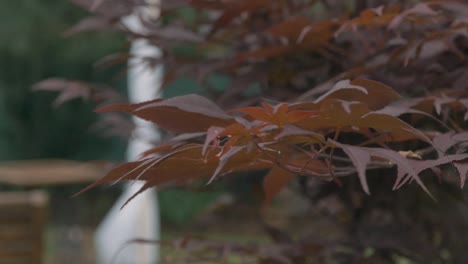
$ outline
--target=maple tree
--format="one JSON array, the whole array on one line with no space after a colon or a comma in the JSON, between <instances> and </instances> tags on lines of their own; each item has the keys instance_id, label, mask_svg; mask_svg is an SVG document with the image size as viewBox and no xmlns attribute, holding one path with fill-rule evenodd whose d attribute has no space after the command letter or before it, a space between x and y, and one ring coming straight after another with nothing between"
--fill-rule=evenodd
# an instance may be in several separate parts
<instances>
[{"instance_id":1,"label":"maple tree","mask_svg":"<svg viewBox=\"0 0 468 264\"><path fill-rule=\"evenodd\" d=\"M144 34L133 32L118 21L133 11L137 3L128 0L110 1L73 0L80 5L89 8L94 13L71 29L72 33L90 30L117 29L131 38L144 38L162 49L163 58L140 58L150 66L162 62L165 68L164 87L181 77L191 77L206 87L202 94L191 94L133 104L111 104L98 107L98 112L124 112L152 122L171 135L166 141L142 154L141 160L121 164L85 190L104 183L126 180L143 180L147 183L135 196L151 187L202 179L208 183L237 172L258 170L267 171L263 181L265 207L269 204L277 193L298 178L306 196L309 181L338 184L348 189L351 177L357 177L363 193L372 194L364 199L374 200L386 188L395 190L414 182L429 200L441 198L433 194L437 187L426 187L433 178L453 184L455 175L459 178L456 183L463 188L468 170L468 135L466 131L468 116L468 68L466 61L468 50L468 5L462 1L349 1L345 4L338 1L271 1L267 0L225 1L192 0L162 1L160 18L155 21L143 21L149 32ZM415 252L415 247L376 242L374 246L384 257L390 249L410 259L423 262L441 257L430 250ZM317 257L325 251L307 250L308 243L297 242L301 253L281 252L260 259L282 263L300 263L310 256ZM89 84L85 91L76 85L63 90L58 102L84 95L90 97ZM107 65L115 65L130 58L130 54L120 53L109 56L102 62ZM226 76L229 81L223 89L216 89L209 81L212 76ZM366 204L349 201L354 211L364 211ZM53 89L54 80L45 80L38 88ZM460 256L453 250L451 262L458 263ZM354 244L358 248L366 244L362 238ZM68 80L68 84L83 84ZM360 261L356 253L353 261Z\"/></svg>"}]
</instances>

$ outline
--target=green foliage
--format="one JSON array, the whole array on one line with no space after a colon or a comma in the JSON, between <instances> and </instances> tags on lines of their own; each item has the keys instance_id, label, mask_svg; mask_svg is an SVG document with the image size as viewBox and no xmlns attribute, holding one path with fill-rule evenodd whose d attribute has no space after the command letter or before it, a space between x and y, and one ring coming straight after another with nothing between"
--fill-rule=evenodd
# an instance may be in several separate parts
<instances>
[{"instance_id":1,"label":"green foliage","mask_svg":"<svg viewBox=\"0 0 468 264\"><path fill-rule=\"evenodd\" d=\"M113 73L96 70L92 65L98 59L111 52L121 48L123 38L114 34L88 34L79 38L65 38L62 33L85 14L67 1L49 0L45 1L19 0L0 3L0 14L3 22L0 26L0 31L3 36L0 46L0 140L2 146L0 150L0 159L57 158L84 159L122 159L125 142L102 138L90 130L90 126L96 121L96 116L92 113L93 105L89 103L75 102L59 107L59 111L50 107L54 96L50 94L32 92L31 88L33 84L45 78L57 75L70 78L98 81L108 81Z\"/></svg>"}]
</instances>

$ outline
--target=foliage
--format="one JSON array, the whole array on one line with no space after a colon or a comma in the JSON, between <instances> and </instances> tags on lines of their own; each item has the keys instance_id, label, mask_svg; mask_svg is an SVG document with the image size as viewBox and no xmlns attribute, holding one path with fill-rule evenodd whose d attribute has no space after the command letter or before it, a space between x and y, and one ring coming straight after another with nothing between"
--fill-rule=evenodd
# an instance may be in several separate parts
<instances>
[{"instance_id":1,"label":"foliage","mask_svg":"<svg viewBox=\"0 0 468 264\"><path fill-rule=\"evenodd\" d=\"M458 174L460 187L464 186L468 165L466 122L468 118L468 68L465 60L468 50L468 5L462 1L391 1L349 1L349 7L338 1L271 1L267 0L243 1L162 1L160 18L154 21L148 17L149 8L141 11L141 18L149 33L133 32L118 22L120 18L133 10L133 1L95 1L75 0L94 11L94 15L82 21L74 28L74 32L107 28L117 28L131 38L144 38L162 49L164 56L160 58L140 58L149 63L165 63L165 86L181 77L191 77L207 88L205 94L213 100L194 94L133 104L114 104L99 108L98 112L124 112L153 122L173 135L167 141L144 153L141 160L120 165L85 190L103 183L124 180L145 180L146 184L136 195L151 187L185 183L204 178L208 183L239 171L268 170L264 180L265 206L292 180L298 177L342 184L356 175L364 192L368 194L374 191L367 176L374 171L385 172L374 176L394 190L413 182L430 196L432 192L425 184L432 175L443 181L453 181L453 176ZM301 253L280 253L276 251L266 259L280 263L301 263ZM228 78L229 84L221 90L210 86L210 77L222 75ZM427 255L419 256L400 251L408 257L425 262ZM129 54L117 54L111 57L112 63L127 58ZM247 92L254 86L259 87L261 96ZM387 177L393 178L393 186L389 186ZM302 247L303 258L310 257Z\"/></svg>"}]
</instances>

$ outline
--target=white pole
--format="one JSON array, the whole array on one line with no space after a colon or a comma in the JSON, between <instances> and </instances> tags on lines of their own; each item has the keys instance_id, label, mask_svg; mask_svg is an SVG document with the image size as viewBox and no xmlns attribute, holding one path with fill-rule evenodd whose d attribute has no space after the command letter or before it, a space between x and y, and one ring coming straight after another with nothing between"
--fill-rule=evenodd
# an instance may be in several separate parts
<instances>
[{"instance_id":1,"label":"white pole","mask_svg":"<svg viewBox=\"0 0 468 264\"><path fill-rule=\"evenodd\" d=\"M98 228L95 238L96 246L97 263L108 264L123 245L133 239L160 240L160 226L158 202L155 189L148 190L139 195L121 210L120 209L127 199L142 187L143 182L136 182L126 186L123 193ZM155 68L148 67L141 59L146 57L157 58L161 56L161 52L157 47L153 46L144 39L137 39L132 42L131 51L132 58L129 62L128 85L129 100L134 103L151 100L159 97L162 77L162 70L160 65ZM135 118L136 129L129 143L127 151L127 161L137 160L142 152L152 147L152 143L160 139L160 134L150 122ZM131 263L144 264L155 264L159 258L159 245L132 244L119 253L116 264L127 264ZM145 29L140 20L138 12L143 12L143 17L156 18L159 14L159 0L148 2L148 7L136 9L134 14L124 19L125 25L135 32L144 33Z\"/></svg>"}]
</instances>

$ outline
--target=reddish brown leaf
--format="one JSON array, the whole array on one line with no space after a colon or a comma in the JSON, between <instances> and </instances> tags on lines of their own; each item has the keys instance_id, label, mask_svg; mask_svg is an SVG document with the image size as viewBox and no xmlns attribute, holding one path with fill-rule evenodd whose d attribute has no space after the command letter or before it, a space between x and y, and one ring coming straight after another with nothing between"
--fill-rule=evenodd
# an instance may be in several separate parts
<instances>
[{"instance_id":1,"label":"reddish brown leaf","mask_svg":"<svg viewBox=\"0 0 468 264\"><path fill-rule=\"evenodd\" d=\"M271 122L272 116L272 114L268 112L265 108L257 107L246 107L244 108L231 110L230 112L238 112L247 114L256 120L258 120L266 122Z\"/></svg>"},{"instance_id":2,"label":"reddish brown leaf","mask_svg":"<svg viewBox=\"0 0 468 264\"><path fill-rule=\"evenodd\" d=\"M293 124L302 120L310 118L319 114L320 112L321 111L316 111L296 110L292 110L287 113L287 123Z\"/></svg>"},{"instance_id":3,"label":"reddish brown leaf","mask_svg":"<svg viewBox=\"0 0 468 264\"><path fill-rule=\"evenodd\" d=\"M81 193L98 185L124 180L134 180L138 178L147 182L147 186L155 186L166 183L173 182L180 182L212 176L215 170L219 167L219 159L213 154L208 153L208 157L204 158L201 154L203 147L202 145L193 145L193 144L178 148L177 153L174 153L163 160L155 163L159 159L153 158L132 162L125 163L111 170L106 176L82 190ZM250 153L242 152L236 155L231 155L229 159L225 159L224 167L218 172L221 173L263 169L271 167L271 164L262 161L256 158L255 153ZM220 152L219 148L216 152Z\"/></svg>"},{"instance_id":4,"label":"reddish brown leaf","mask_svg":"<svg viewBox=\"0 0 468 264\"><path fill-rule=\"evenodd\" d=\"M96 110L98 112L121 111L131 113L136 116L155 123L160 127L167 130L179 133L200 132L205 132L209 127L214 126L222 127L230 124L234 122L233 118L225 113L215 104L202 96L191 94L163 100L159 99L147 102L137 104L117 105L112 105Z\"/></svg>"},{"instance_id":5,"label":"reddish brown leaf","mask_svg":"<svg viewBox=\"0 0 468 264\"><path fill-rule=\"evenodd\" d=\"M303 29L312 23L308 18L302 17L294 17L277 24L270 28L267 32L273 36L279 38L285 38L289 40L289 43L296 43Z\"/></svg>"},{"instance_id":6,"label":"reddish brown leaf","mask_svg":"<svg viewBox=\"0 0 468 264\"><path fill-rule=\"evenodd\" d=\"M286 186L295 175L295 174L285 170L285 169L275 166L269 172L265 177L263 183L263 187L265 195L264 205L265 207L269 206L275 195L282 189Z\"/></svg>"},{"instance_id":7,"label":"reddish brown leaf","mask_svg":"<svg viewBox=\"0 0 468 264\"><path fill-rule=\"evenodd\" d=\"M387 105L391 102L402 98L400 95L390 87L382 83L375 81L361 78L350 81L348 80L344 80L337 83L331 90L315 100L315 104L327 99L339 99L349 101L356 101L366 103L370 110L377 110Z\"/></svg>"},{"instance_id":8,"label":"reddish brown leaf","mask_svg":"<svg viewBox=\"0 0 468 264\"><path fill-rule=\"evenodd\" d=\"M325 162L316 159L313 154L304 151L304 152L295 155L291 157L286 161L280 161L283 167L288 169L289 171L294 172L298 174L309 176L316 176L320 175L321 176L325 175L330 174L329 167Z\"/></svg>"},{"instance_id":9,"label":"reddish brown leaf","mask_svg":"<svg viewBox=\"0 0 468 264\"><path fill-rule=\"evenodd\" d=\"M174 145L172 144L163 144L145 151L141 155L141 157L146 158L149 156L160 153L169 151L173 149L174 147Z\"/></svg>"},{"instance_id":10,"label":"reddish brown leaf","mask_svg":"<svg viewBox=\"0 0 468 264\"><path fill-rule=\"evenodd\" d=\"M280 103L273 107L269 104L263 103L262 106L264 107L248 107L237 109L231 110L231 112L239 112L244 113L248 115L255 120L264 122L275 125L281 127L287 124L292 124L311 117L318 115L320 111L306 110L289 110L289 105L286 103Z\"/></svg>"},{"instance_id":11,"label":"reddish brown leaf","mask_svg":"<svg viewBox=\"0 0 468 264\"><path fill-rule=\"evenodd\" d=\"M209 180L207 184L210 184L221 172L225 166L228 162L232 158L247 147L244 146L235 146L231 148L220 157L218 166L216 168L213 174Z\"/></svg>"},{"instance_id":12,"label":"reddish brown leaf","mask_svg":"<svg viewBox=\"0 0 468 264\"><path fill-rule=\"evenodd\" d=\"M322 101L320 107L320 114L296 123L297 126L307 130L317 130L339 128L349 128L353 127L364 128L372 128L378 131L382 135L377 139L380 141L402 141L414 139L422 140L430 143L431 141L421 132L398 118L388 115L375 113L369 110L366 103L354 102L349 102L341 100L332 99ZM296 105L297 108L301 108L301 105ZM306 108L311 105L305 104Z\"/></svg>"},{"instance_id":13,"label":"reddish brown leaf","mask_svg":"<svg viewBox=\"0 0 468 264\"><path fill-rule=\"evenodd\" d=\"M233 58L233 63L238 64L236 63L241 63L248 60L252 60L256 61L264 59L267 59L271 57L277 57L285 54L293 50L290 46L282 45L275 45L277 46L273 46L263 47L255 50L242 53L239 54Z\"/></svg>"},{"instance_id":14,"label":"reddish brown leaf","mask_svg":"<svg viewBox=\"0 0 468 264\"><path fill-rule=\"evenodd\" d=\"M319 51L319 47L320 48L328 43L332 38L333 40L333 35L335 31L341 23L336 21L328 20L320 21L306 27L302 28L300 34L299 34L295 43L300 47L308 50L312 50ZM326 45L329 47L331 45Z\"/></svg>"},{"instance_id":15,"label":"reddish brown leaf","mask_svg":"<svg viewBox=\"0 0 468 264\"><path fill-rule=\"evenodd\" d=\"M318 143L324 143L325 141L324 137L320 134L313 131L302 129L293 125L285 125L281 130L279 134L275 136L275 140L287 141L289 145L290 144L309 143L309 144Z\"/></svg>"}]
</instances>

